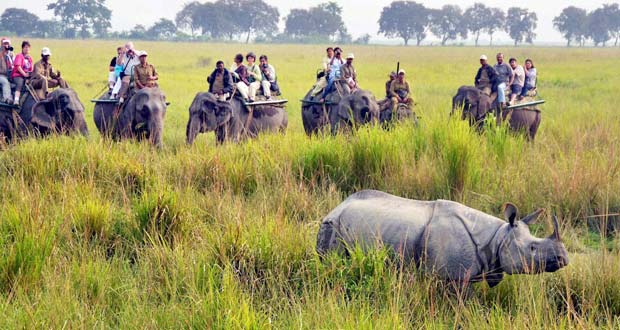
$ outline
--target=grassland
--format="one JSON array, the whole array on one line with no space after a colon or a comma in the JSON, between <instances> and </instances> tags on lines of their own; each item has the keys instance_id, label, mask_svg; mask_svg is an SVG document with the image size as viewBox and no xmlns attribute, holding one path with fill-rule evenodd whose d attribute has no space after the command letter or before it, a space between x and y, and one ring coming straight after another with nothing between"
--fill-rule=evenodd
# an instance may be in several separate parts
<instances>
[{"instance_id":1,"label":"grassland","mask_svg":"<svg viewBox=\"0 0 620 330\"><path fill-rule=\"evenodd\" d=\"M137 42L137 48L147 50L160 75L160 84L172 104L167 112L163 151L132 142L113 143L100 139L92 120L92 106L88 101L105 85L107 66L118 42L31 40L35 50L48 45L54 54L52 61L79 94L87 109L90 139L59 137L25 141L0 153L0 328L87 328L346 329L447 328L470 329L521 329L620 328L620 238L596 231L596 224L615 219L596 216L620 212L620 114L617 109L619 49L503 48L507 56L532 57L539 71L541 95L547 102L536 143L531 144L500 129L477 135L461 122L448 120L451 96L460 85L472 83L480 53L494 54L499 49L443 48L346 47L345 52L355 52L360 84L380 97L387 74L400 61L413 85L421 126L402 125L390 131L363 129L353 136L307 138L303 133L298 101L311 85L324 47L273 45L228 45ZM512 201L525 213L542 206L548 211L534 231L539 237L550 231L549 215L558 214L572 264L557 273L537 276L509 276L494 290L483 284L475 285L467 297L412 269L401 271L380 251L367 256L358 253L344 260L335 256L321 263L313 250L320 219L351 192L371 187L414 199L453 199L498 216L501 203ZM216 146L212 136L202 135L192 148L183 143L189 105L195 93L206 89L206 77L218 59L230 60L239 50L269 54L289 103L290 126L286 136L272 135L239 145Z\"/></svg>"}]
</instances>

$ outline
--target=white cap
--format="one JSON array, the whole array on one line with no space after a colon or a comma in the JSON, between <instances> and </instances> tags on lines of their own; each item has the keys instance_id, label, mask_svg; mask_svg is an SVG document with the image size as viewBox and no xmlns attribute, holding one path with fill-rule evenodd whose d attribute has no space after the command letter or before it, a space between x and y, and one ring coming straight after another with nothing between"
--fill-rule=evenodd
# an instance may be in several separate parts
<instances>
[{"instance_id":1,"label":"white cap","mask_svg":"<svg viewBox=\"0 0 620 330\"><path fill-rule=\"evenodd\" d=\"M399 70L398 74L406 74L405 70L401 69L402 70Z\"/></svg>"},{"instance_id":2,"label":"white cap","mask_svg":"<svg viewBox=\"0 0 620 330\"><path fill-rule=\"evenodd\" d=\"M354 59L355 58L353 53L349 53L346 59Z\"/></svg>"},{"instance_id":3,"label":"white cap","mask_svg":"<svg viewBox=\"0 0 620 330\"><path fill-rule=\"evenodd\" d=\"M41 51L41 55L45 56L49 56L52 55L52 54L49 48L47 47L43 47Z\"/></svg>"},{"instance_id":4,"label":"white cap","mask_svg":"<svg viewBox=\"0 0 620 330\"><path fill-rule=\"evenodd\" d=\"M5 43L9 43L10 45L11 41L7 38L3 38L2 41L3 45Z\"/></svg>"},{"instance_id":5,"label":"white cap","mask_svg":"<svg viewBox=\"0 0 620 330\"><path fill-rule=\"evenodd\" d=\"M148 56L148 53L145 51L138 51L137 53L138 57L144 56Z\"/></svg>"},{"instance_id":6,"label":"white cap","mask_svg":"<svg viewBox=\"0 0 620 330\"><path fill-rule=\"evenodd\" d=\"M480 60L487 60L487 56L485 55L481 55L480 58Z\"/></svg>"}]
</instances>

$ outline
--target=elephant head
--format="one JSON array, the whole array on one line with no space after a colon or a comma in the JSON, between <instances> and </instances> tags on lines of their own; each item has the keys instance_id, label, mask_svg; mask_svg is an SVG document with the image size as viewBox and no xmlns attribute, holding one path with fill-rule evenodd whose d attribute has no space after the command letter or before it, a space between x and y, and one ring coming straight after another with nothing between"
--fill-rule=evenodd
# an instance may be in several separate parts
<instances>
[{"instance_id":1,"label":"elephant head","mask_svg":"<svg viewBox=\"0 0 620 330\"><path fill-rule=\"evenodd\" d=\"M462 113L461 118L464 120L469 119L471 125L473 125L483 121L487 114L492 111L492 102L490 97L478 89L472 86L463 86L458 89L457 94L453 97L451 114L458 109L462 109Z\"/></svg>"},{"instance_id":2,"label":"elephant head","mask_svg":"<svg viewBox=\"0 0 620 330\"><path fill-rule=\"evenodd\" d=\"M334 133L338 122L342 121L347 123L350 125L362 125L370 122L375 123L379 121L380 107L372 93L362 90L358 90L353 93L342 98L337 108L337 111L330 116L330 120L332 125L332 133Z\"/></svg>"},{"instance_id":3,"label":"elephant head","mask_svg":"<svg viewBox=\"0 0 620 330\"><path fill-rule=\"evenodd\" d=\"M145 88L138 91L128 102L119 117L119 127L121 137L131 137L136 136L140 138L144 137L149 139L150 143L158 147L162 147L163 128L165 115L167 106L165 96L159 88Z\"/></svg>"},{"instance_id":4,"label":"elephant head","mask_svg":"<svg viewBox=\"0 0 620 330\"><path fill-rule=\"evenodd\" d=\"M186 131L187 143L191 145L199 133L214 131L218 132L224 130L234 116L233 107L230 102L224 102L218 101L215 95L211 93L198 93L195 97L190 107L189 112L190 117L188 122ZM218 141L223 143L218 135Z\"/></svg>"},{"instance_id":5,"label":"elephant head","mask_svg":"<svg viewBox=\"0 0 620 330\"><path fill-rule=\"evenodd\" d=\"M84 107L74 90L67 88L61 88L50 93L48 99L35 103L32 108L32 117L30 121L32 126L39 132L44 135L51 133L62 133L66 134L78 132L85 136L88 136L88 130L84 115Z\"/></svg>"}]
</instances>

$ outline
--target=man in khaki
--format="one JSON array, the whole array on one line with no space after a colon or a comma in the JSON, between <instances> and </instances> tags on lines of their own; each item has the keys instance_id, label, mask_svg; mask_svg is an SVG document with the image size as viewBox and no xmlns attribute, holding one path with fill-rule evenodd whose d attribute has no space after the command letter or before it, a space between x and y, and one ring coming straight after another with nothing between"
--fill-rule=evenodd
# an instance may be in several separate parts
<instances>
[{"instance_id":1,"label":"man in khaki","mask_svg":"<svg viewBox=\"0 0 620 330\"><path fill-rule=\"evenodd\" d=\"M392 99L393 114L397 111L399 104L403 103L408 105L411 109L413 105L413 100L410 96L410 87L408 83L405 79L405 70L400 70L396 79L391 83L390 91L391 101Z\"/></svg>"},{"instance_id":2,"label":"man in khaki","mask_svg":"<svg viewBox=\"0 0 620 330\"><path fill-rule=\"evenodd\" d=\"M354 55L352 53L347 56L346 63L342 66L341 71L342 78L346 80L348 84L352 91L356 89L357 87L357 76L356 71L353 65Z\"/></svg>"},{"instance_id":3,"label":"man in khaki","mask_svg":"<svg viewBox=\"0 0 620 330\"><path fill-rule=\"evenodd\" d=\"M334 50L331 46L326 49L327 56L323 59L322 64L323 72L322 77L318 79L316 84L313 90L311 96L315 96L321 93L328 84L327 77L330 71L330 63L334 55Z\"/></svg>"},{"instance_id":4,"label":"man in khaki","mask_svg":"<svg viewBox=\"0 0 620 330\"><path fill-rule=\"evenodd\" d=\"M30 83L32 87L35 91L39 99L46 99L49 89L59 87L68 88L67 83L62 79L59 71L55 72L49 60L51 56L51 52L49 48L46 47L41 50L41 60L34 65L33 74Z\"/></svg>"},{"instance_id":5,"label":"man in khaki","mask_svg":"<svg viewBox=\"0 0 620 330\"><path fill-rule=\"evenodd\" d=\"M140 63L140 64L134 67L134 79L135 87L139 90L145 88L151 88L158 87L157 81L158 79L158 75L153 65L147 63L147 58L148 54L145 50L137 53Z\"/></svg>"}]
</instances>

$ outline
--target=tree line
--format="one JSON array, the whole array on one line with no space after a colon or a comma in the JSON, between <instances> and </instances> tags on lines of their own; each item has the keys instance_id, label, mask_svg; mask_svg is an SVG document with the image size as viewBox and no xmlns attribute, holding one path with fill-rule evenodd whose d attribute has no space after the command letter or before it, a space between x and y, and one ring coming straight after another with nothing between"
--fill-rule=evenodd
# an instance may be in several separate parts
<instances>
[{"instance_id":1,"label":"tree line","mask_svg":"<svg viewBox=\"0 0 620 330\"><path fill-rule=\"evenodd\" d=\"M328 2L306 9L292 9L288 15L281 17L278 8L270 5L264 0L220 0L202 3L197 1L186 3L173 20L161 18L150 26L138 25L127 31L111 31L111 11L106 5L104 0L58 0L48 4L46 8L54 13L54 19L44 20L23 8L7 8L0 17L0 30L18 35L46 38L112 38L158 40L228 40L264 42L315 43L329 42L368 44L371 37L367 34L354 40L344 23L342 7L335 2ZM413 41L418 46L431 35L439 39L441 46L453 41L472 39L478 47L480 35L488 35L491 46L496 33L503 31L509 35L515 46L521 43L533 43L538 20L536 13L526 8L512 7L505 11L479 3L463 9L457 5L445 5L440 8L428 8L414 1L395 1L383 8L380 16L378 34L390 38L402 39L406 46ZM582 47L590 39L595 46L604 46L612 39L617 47L620 36L620 10L618 4L608 4L590 12L573 6L566 7L553 21L554 26L567 41L567 47L574 41ZM281 32L278 24L282 20L285 28Z\"/></svg>"}]
</instances>

